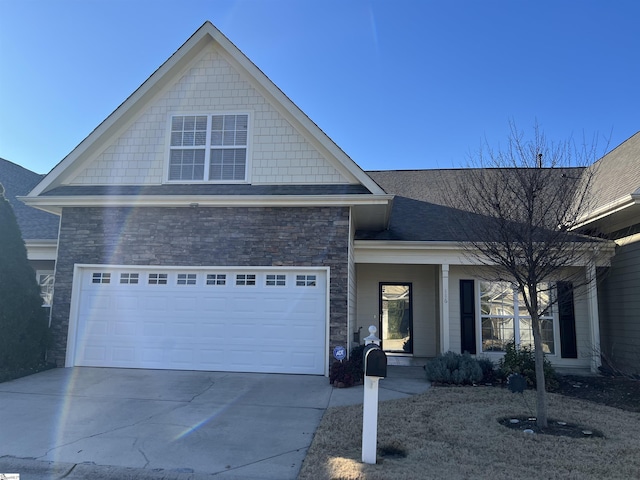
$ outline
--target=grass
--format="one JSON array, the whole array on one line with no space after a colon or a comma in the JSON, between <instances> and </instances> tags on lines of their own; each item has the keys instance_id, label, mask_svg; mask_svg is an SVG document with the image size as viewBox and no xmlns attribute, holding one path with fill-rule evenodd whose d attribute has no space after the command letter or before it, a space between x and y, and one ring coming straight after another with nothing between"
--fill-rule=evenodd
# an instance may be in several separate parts
<instances>
[{"instance_id":1,"label":"grass","mask_svg":"<svg viewBox=\"0 0 640 480\"><path fill-rule=\"evenodd\" d=\"M402 479L501 479L524 478L549 479L621 479L638 478L640 471L640 414L549 393L549 414L551 418L602 432L605 438L574 438L537 434L527 434L498 424L499 418L532 415L527 406L535 408L534 391L528 391L522 396L501 388L479 387L436 387L414 397L379 403L378 460L376 465L362 464L361 457L362 405L327 409L300 471L299 480Z\"/></svg>"}]
</instances>

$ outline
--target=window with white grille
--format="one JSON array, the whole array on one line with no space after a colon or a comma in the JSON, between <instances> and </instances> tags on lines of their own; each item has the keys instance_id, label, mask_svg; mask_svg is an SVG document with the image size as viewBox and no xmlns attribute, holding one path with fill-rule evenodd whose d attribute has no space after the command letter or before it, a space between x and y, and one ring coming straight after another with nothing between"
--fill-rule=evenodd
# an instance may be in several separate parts
<instances>
[{"instance_id":1,"label":"window with white grille","mask_svg":"<svg viewBox=\"0 0 640 480\"><path fill-rule=\"evenodd\" d=\"M138 284L139 282L139 274L137 273L121 273L120 278L120 284Z\"/></svg>"},{"instance_id":2,"label":"window with white grille","mask_svg":"<svg viewBox=\"0 0 640 480\"><path fill-rule=\"evenodd\" d=\"M226 274L207 274L206 279L206 285L215 285L219 286L226 285Z\"/></svg>"},{"instance_id":3,"label":"window with white grille","mask_svg":"<svg viewBox=\"0 0 640 480\"><path fill-rule=\"evenodd\" d=\"M151 285L167 285L168 278L168 274L164 273L149 273L148 276L148 284Z\"/></svg>"},{"instance_id":4,"label":"window with white grille","mask_svg":"<svg viewBox=\"0 0 640 480\"><path fill-rule=\"evenodd\" d=\"M286 275L282 274L283 275L271 274L267 274L266 277L266 286L286 286Z\"/></svg>"},{"instance_id":5,"label":"window with white grille","mask_svg":"<svg viewBox=\"0 0 640 480\"><path fill-rule=\"evenodd\" d=\"M169 168L168 181L192 181L237 182L246 180L247 165L248 129L249 118L248 114L216 114L212 115L183 115L173 116L171 122Z\"/></svg>"},{"instance_id":6,"label":"window with white grille","mask_svg":"<svg viewBox=\"0 0 640 480\"><path fill-rule=\"evenodd\" d=\"M315 287L316 285L316 275L297 275L296 278L296 286L306 286Z\"/></svg>"},{"instance_id":7,"label":"window with white grille","mask_svg":"<svg viewBox=\"0 0 640 480\"><path fill-rule=\"evenodd\" d=\"M256 284L256 275L254 274L237 274L236 277L236 285L239 286L255 286Z\"/></svg>"},{"instance_id":8,"label":"window with white grille","mask_svg":"<svg viewBox=\"0 0 640 480\"><path fill-rule=\"evenodd\" d=\"M197 274L193 273L195 274L178 274L177 277L177 285L196 285L197 275Z\"/></svg>"},{"instance_id":9,"label":"window with white grille","mask_svg":"<svg viewBox=\"0 0 640 480\"><path fill-rule=\"evenodd\" d=\"M110 283L111 275L110 273L96 272L95 271L92 275L92 283L97 284L108 284Z\"/></svg>"}]
</instances>

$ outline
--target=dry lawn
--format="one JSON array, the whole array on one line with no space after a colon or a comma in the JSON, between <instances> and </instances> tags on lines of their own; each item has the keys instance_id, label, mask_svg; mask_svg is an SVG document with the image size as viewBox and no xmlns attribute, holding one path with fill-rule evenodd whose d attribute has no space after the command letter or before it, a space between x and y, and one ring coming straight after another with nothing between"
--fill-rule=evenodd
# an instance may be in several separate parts
<instances>
[{"instance_id":1,"label":"dry lawn","mask_svg":"<svg viewBox=\"0 0 640 480\"><path fill-rule=\"evenodd\" d=\"M505 389L485 387L437 387L415 397L379 403L378 460L376 465L362 464L361 456L362 405L335 408L327 410L316 433L301 470L299 480L394 479L502 479L525 478L548 479L640 479L640 414L549 393L549 418L601 431L606 438L573 438L536 434L527 434L499 425L498 418L531 415L523 400L535 411L534 392L527 391L524 398ZM380 450L406 451L406 457L380 455Z\"/></svg>"}]
</instances>

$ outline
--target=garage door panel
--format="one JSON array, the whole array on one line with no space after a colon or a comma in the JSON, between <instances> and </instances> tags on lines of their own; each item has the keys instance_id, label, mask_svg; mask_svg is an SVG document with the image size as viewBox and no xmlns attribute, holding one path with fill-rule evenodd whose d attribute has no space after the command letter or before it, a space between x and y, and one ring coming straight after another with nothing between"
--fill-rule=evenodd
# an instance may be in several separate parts
<instances>
[{"instance_id":1,"label":"garage door panel","mask_svg":"<svg viewBox=\"0 0 640 480\"><path fill-rule=\"evenodd\" d=\"M227 302L227 298L221 294L209 295L205 294L201 304L203 312L212 312L214 313L222 311L226 311L228 307Z\"/></svg>"},{"instance_id":2,"label":"garage door panel","mask_svg":"<svg viewBox=\"0 0 640 480\"><path fill-rule=\"evenodd\" d=\"M219 322L215 320L210 320L206 323L203 323L199 325L198 337L206 339L218 339L223 340L226 336L226 324Z\"/></svg>"},{"instance_id":3,"label":"garage door panel","mask_svg":"<svg viewBox=\"0 0 640 480\"><path fill-rule=\"evenodd\" d=\"M158 364L163 361L164 354L164 350L161 348L145 347L141 347L140 350L141 359L144 364L151 364L155 363Z\"/></svg>"},{"instance_id":4,"label":"garage door panel","mask_svg":"<svg viewBox=\"0 0 640 480\"><path fill-rule=\"evenodd\" d=\"M151 293L147 291L144 292L144 295L141 299L140 307L147 311L151 311L166 312L168 308L168 300L167 295L162 295L155 293Z\"/></svg>"},{"instance_id":5,"label":"garage door panel","mask_svg":"<svg viewBox=\"0 0 640 480\"><path fill-rule=\"evenodd\" d=\"M146 337L163 337L166 333L165 328L165 324L161 322L156 321L150 322L144 320L142 330L142 335Z\"/></svg>"},{"instance_id":6,"label":"garage door panel","mask_svg":"<svg viewBox=\"0 0 640 480\"><path fill-rule=\"evenodd\" d=\"M326 280L322 271L314 272L318 280L316 286L296 286L296 272L277 269L278 280L286 276L287 287L265 285L265 273L257 272L255 286L236 285L234 273L227 272L225 285L207 285L211 269L194 270L198 281L192 285L176 285L177 272L162 268L106 267L94 269L102 271L96 278L90 268L82 269L76 331L74 364L90 366L269 372L323 374L326 362L325 351ZM120 278L131 279L132 275L122 275L122 271L131 272L135 272L139 283L119 284ZM157 284L158 272L165 274L166 284ZM156 283L150 283L153 274Z\"/></svg>"},{"instance_id":7,"label":"garage door panel","mask_svg":"<svg viewBox=\"0 0 640 480\"><path fill-rule=\"evenodd\" d=\"M132 346L128 347L114 347L112 350L112 356L113 360L117 362L128 363L136 360L136 349Z\"/></svg>"},{"instance_id":8,"label":"garage door panel","mask_svg":"<svg viewBox=\"0 0 640 480\"><path fill-rule=\"evenodd\" d=\"M136 336L138 332L137 331L137 325L135 321L126 321L120 320L115 322L114 327L114 335L119 336L123 336L127 337Z\"/></svg>"},{"instance_id":9,"label":"garage door panel","mask_svg":"<svg viewBox=\"0 0 640 480\"><path fill-rule=\"evenodd\" d=\"M224 364L225 353L223 348L216 348L208 347L206 348L200 348L197 353L197 362L204 365L209 366L220 366Z\"/></svg>"},{"instance_id":10,"label":"garage door panel","mask_svg":"<svg viewBox=\"0 0 640 480\"><path fill-rule=\"evenodd\" d=\"M107 353L107 347L100 345L85 345L84 348L84 356L87 362L96 362L100 365L104 364L108 360Z\"/></svg>"},{"instance_id":11,"label":"garage door panel","mask_svg":"<svg viewBox=\"0 0 640 480\"><path fill-rule=\"evenodd\" d=\"M140 308L140 299L139 295L131 295L130 293L126 293L119 292L118 296L115 299L115 308L117 312L121 312L132 311L137 312Z\"/></svg>"}]
</instances>

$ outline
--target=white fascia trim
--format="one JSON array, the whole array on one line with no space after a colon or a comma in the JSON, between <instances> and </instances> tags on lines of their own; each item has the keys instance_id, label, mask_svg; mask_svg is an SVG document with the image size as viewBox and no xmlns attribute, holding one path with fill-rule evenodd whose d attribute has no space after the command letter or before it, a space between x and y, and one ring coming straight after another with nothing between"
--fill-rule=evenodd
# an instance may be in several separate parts
<instances>
[{"instance_id":1,"label":"white fascia trim","mask_svg":"<svg viewBox=\"0 0 640 480\"><path fill-rule=\"evenodd\" d=\"M439 264L462 265L483 264L478 261L470 258L468 253L462 248L458 242L441 242L379 241L355 240L354 245L354 253L355 263L413 264Z\"/></svg>"},{"instance_id":2,"label":"white fascia trim","mask_svg":"<svg viewBox=\"0 0 640 480\"><path fill-rule=\"evenodd\" d=\"M369 205L387 205L393 199L393 195L311 195L307 196L277 195L264 196L252 195L210 196L185 195L167 196L135 195L121 196L62 196L40 197L19 197L28 205L38 208L51 207L55 208L80 206L87 207L124 206L147 207L218 207L263 206L294 207L303 206L346 206Z\"/></svg>"},{"instance_id":3,"label":"white fascia trim","mask_svg":"<svg viewBox=\"0 0 640 480\"><path fill-rule=\"evenodd\" d=\"M378 241L356 240L354 244L354 255L356 263L416 264L437 264L485 266L489 264L482 261L458 242L442 242ZM611 257L615 254L615 241L603 241L592 244L584 244L584 250L585 254L581 261L569 266L581 267L587 265L589 261L595 261L596 266L609 266Z\"/></svg>"},{"instance_id":4,"label":"white fascia trim","mask_svg":"<svg viewBox=\"0 0 640 480\"><path fill-rule=\"evenodd\" d=\"M25 244L27 251L27 256L29 260L51 260L55 261L57 258L57 239L52 240L48 239L25 239Z\"/></svg>"},{"instance_id":5,"label":"white fascia trim","mask_svg":"<svg viewBox=\"0 0 640 480\"><path fill-rule=\"evenodd\" d=\"M633 206L640 204L640 194L632 194L628 196L617 200L595 210L582 217L571 230L579 229L613 214Z\"/></svg>"}]
</instances>

